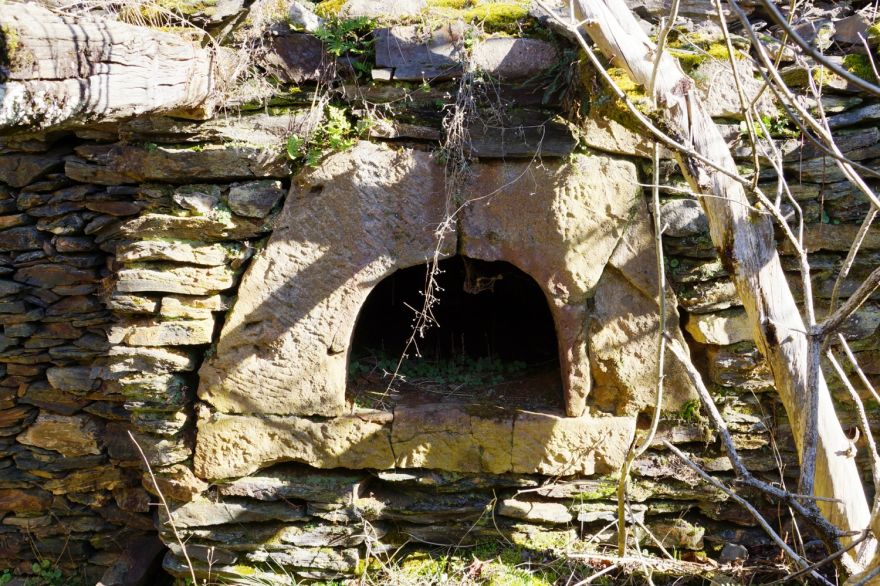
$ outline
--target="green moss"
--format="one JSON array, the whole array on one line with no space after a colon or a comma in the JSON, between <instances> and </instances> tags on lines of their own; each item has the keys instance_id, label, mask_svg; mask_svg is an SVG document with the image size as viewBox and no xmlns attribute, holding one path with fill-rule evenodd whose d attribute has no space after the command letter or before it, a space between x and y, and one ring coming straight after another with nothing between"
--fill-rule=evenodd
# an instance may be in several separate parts
<instances>
[{"instance_id":1,"label":"green moss","mask_svg":"<svg viewBox=\"0 0 880 586\"><path fill-rule=\"evenodd\" d=\"M852 54L844 56L842 65L845 70L861 78L874 83L878 82L874 69L868 56L859 54Z\"/></svg>"},{"instance_id":2,"label":"green moss","mask_svg":"<svg viewBox=\"0 0 880 586\"><path fill-rule=\"evenodd\" d=\"M878 21L869 26L866 32L869 43L874 44L880 42L880 21Z\"/></svg>"},{"instance_id":3,"label":"green moss","mask_svg":"<svg viewBox=\"0 0 880 586\"><path fill-rule=\"evenodd\" d=\"M515 545L533 550L544 551L562 550L566 548L572 541L573 534L569 531L563 530L534 529L523 532L515 532L509 537ZM502 559L505 557L502 552Z\"/></svg>"},{"instance_id":4,"label":"green moss","mask_svg":"<svg viewBox=\"0 0 880 586\"><path fill-rule=\"evenodd\" d=\"M323 18L331 18L339 15L343 6L344 6L346 0L324 0L315 6L315 13Z\"/></svg>"},{"instance_id":5,"label":"green moss","mask_svg":"<svg viewBox=\"0 0 880 586\"><path fill-rule=\"evenodd\" d=\"M12 66L20 48L20 38L17 29L10 27L5 24L0 24L0 31L2 31L5 53L5 55L0 56L5 58L6 62Z\"/></svg>"},{"instance_id":6,"label":"green moss","mask_svg":"<svg viewBox=\"0 0 880 586\"><path fill-rule=\"evenodd\" d=\"M252 567L244 565L238 565L232 566L231 571L240 576L252 576L257 574L257 570Z\"/></svg>"},{"instance_id":7,"label":"green moss","mask_svg":"<svg viewBox=\"0 0 880 586\"><path fill-rule=\"evenodd\" d=\"M497 2L495 3L482 3L463 12L462 17L467 21L474 21L481 25L488 32L504 32L510 34L518 34L529 18L528 9L528 3L514 2Z\"/></svg>"},{"instance_id":8,"label":"green moss","mask_svg":"<svg viewBox=\"0 0 880 586\"><path fill-rule=\"evenodd\" d=\"M427 0L427 7L438 8L448 8L460 10L470 7L472 4L471 0Z\"/></svg>"},{"instance_id":9,"label":"green moss","mask_svg":"<svg viewBox=\"0 0 880 586\"><path fill-rule=\"evenodd\" d=\"M599 484L593 491L586 491L579 493L574 496L575 501L593 501L607 498L616 494L617 490L617 480L608 478L602 481Z\"/></svg>"}]
</instances>

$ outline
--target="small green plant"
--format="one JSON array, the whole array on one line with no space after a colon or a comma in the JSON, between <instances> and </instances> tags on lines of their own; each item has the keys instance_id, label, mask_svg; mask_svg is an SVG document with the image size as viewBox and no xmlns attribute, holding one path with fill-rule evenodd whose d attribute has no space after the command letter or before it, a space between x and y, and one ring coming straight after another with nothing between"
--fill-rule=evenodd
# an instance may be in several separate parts
<instances>
[{"instance_id":1,"label":"small green plant","mask_svg":"<svg viewBox=\"0 0 880 586\"><path fill-rule=\"evenodd\" d=\"M342 152L349 149L355 144L357 136L369 129L369 123L365 121L359 121L357 125L353 125L344 109L338 106L328 105L325 111L324 123L308 138L294 134L289 137L287 143L287 154L292 159L302 158L307 166L316 167L325 153L332 152Z\"/></svg>"},{"instance_id":2,"label":"small green plant","mask_svg":"<svg viewBox=\"0 0 880 586\"><path fill-rule=\"evenodd\" d=\"M370 73L374 59L374 40L372 34L375 22L367 16L349 19L343 19L329 18L314 34L322 41L327 52L336 57L347 57L351 66L358 72L365 75Z\"/></svg>"},{"instance_id":3,"label":"small green plant","mask_svg":"<svg viewBox=\"0 0 880 586\"><path fill-rule=\"evenodd\" d=\"M25 586L81 586L83 582L79 579L71 576L65 576L61 569L59 568L49 560L45 559L33 563L31 568L33 576L27 578L24 582ZM8 583L11 579L11 573L10 578L5 583L0 576L0 584Z\"/></svg>"},{"instance_id":4,"label":"small green plant","mask_svg":"<svg viewBox=\"0 0 880 586\"><path fill-rule=\"evenodd\" d=\"M678 414L680 419L686 422L694 422L699 420L700 416L700 401L693 399L684 403L681 407Z\"/></svg>"},{"instance_id":5,"label":"small green plant","mask_svg":"<svg viewBox=\"0 0 880 586\"><path fill-rule=\"evenodd\" d=\"M3 586L7 584L12 581L13 577L12 570L7 569L0 572L0 586Z\"/></svg>"}]
</instances>

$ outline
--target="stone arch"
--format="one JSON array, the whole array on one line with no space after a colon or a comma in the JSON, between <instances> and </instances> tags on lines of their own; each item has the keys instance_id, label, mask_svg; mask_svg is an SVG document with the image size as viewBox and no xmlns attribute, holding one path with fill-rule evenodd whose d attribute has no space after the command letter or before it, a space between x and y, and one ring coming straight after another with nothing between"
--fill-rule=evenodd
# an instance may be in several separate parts
<instances>
[{"instance_id":1,"label":"stone arch","mask_svg":"<svg viewBox=\"0 0 880 586\"><path fill-rule=\"evenodd\" d=\"M460 401L559 413L563 408L562 386L556 325L546 292L532 277L514 265L504 261L490 262L459 255L439 261L435 278L438 291L430 310L431 323L413 339L415 311L422 309L430 262L395 271L375 286L360 309L349 348L347 396L349 403L368 405L381 393L380 404L396 404L398 399L404 402ZM405 359L400 364L402 377L393 382L396 392L390 401L382 390L392 383L385 370L392 370L405 353ZM433 382L460 388L456 399L440 398ZM408 379L413 376L423 380L413 385ZM473 365L469 373L462 365Z\"/></svg>"},{"instance_id":2,"label":"stone arch","mask_svg":"<svg viewBox=\"0 0 880 586\"><path fill-rule=\"evenodd\" d=\"M392 148L383 144L360 143L350 151L329 157L319 168L298 175L266 249L260 252L247 272L214 353L201 369L199 396L220 412L334 417L345 410L346 352L359 310L373 286L398 269L425 262L438 249L436 230L448 217L442 166L428 152ZM583 415L591 379L588 342L589 302L605 268L638 211L644 207L633 163L577 154L559 163L497 162L475 164L467 192L472 198L461 210L437 252L442 259L457 253L476 259L509 262L533 278L544 291L554 319L559 344L566 415Z\"/></svg>"}]
</instances>

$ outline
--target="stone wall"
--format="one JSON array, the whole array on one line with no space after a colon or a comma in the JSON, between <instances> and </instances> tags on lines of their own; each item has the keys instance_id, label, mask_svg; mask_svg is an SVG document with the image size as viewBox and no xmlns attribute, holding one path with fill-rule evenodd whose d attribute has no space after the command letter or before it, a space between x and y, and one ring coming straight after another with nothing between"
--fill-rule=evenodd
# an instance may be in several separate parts
<instances>
[{"instance_id":1,"label":"stone wall","mask_svg":"<svg viewBox=\"0 0 880 586\"><path fill-rule=\"evenodd\" d=\"M471 199L502 191L492 202L474 202L463 215L457 239L445 252L518 262L555 299L576 300L554 306L557 323L590 321L564 347L577 349L569 363L581 381L566 413L528 413L463 405L365 411L350 408L323 379L290 382L311 358L296 354L310 334L331 339L318 355L338 343L330 326L297 331L289 316L299 303L319 305L349 280L358 272L362 288L424 257L423 247L405 262L380 234L353 232L343 215L366 196L404 202L415 190L434 191L443 210L443 167L436 154L442 116L459 88L461 37L441 29L427 42L406 26L377 29L376 68L369 84L341 66L334 96L350 116L365 118L363 103L390 103L353 148L328 156L315 170L287 157L287 138L320 125L308 105L316 64L285 50L315 40L277 27L272 38L282 59L271 62L302 85L273 98L273 108L242 108L201 123L158 116L5 138L0 159L0 313L3 398L0 413L0 558L25 573L34 559L52 559L92 583L135 584L166 545L165 568L181 577L188 573L165 510L155 505L157 488L165 498L199 572L276 580L280 568L299 578L326 579L356 575L370 557L409 548L507 539L526 555L614 542L616 476L632 429L652 406L657 305L650 218L638 183L650 183L649 144L596 85L576 117L557 93L542 101L563 44L495 36L478 42L472 58L498 85L477 81L479 114L470 122L471 181L464 193ZM775 480L797 478L791 437L768 370L757 353L733 288L709 240L705 218L694 200L664 195L665 258L677 308L670 315L708 381L750 469ZM659 447L666 438L723 479L731 471L684 378L669 363L668 396L655 445L633 465L632 515L667 547L717 556L725 543L740 543L757 555L772 548L754 521ZM818 304L826 303L837 271L868 205L816 149L780 137L804 222ZM837 83L822 98L847 154L871 167L879 155L876 105ZM870 377L880 376L880 305L875 297L847 324L846 333ZM707 60L694 67L744 165L751 159L727 94L715 85L725 63ZM556 249L543 237L539 254L527 244L536 194L562 217L576 217ZM319 257L342 246L357 263L331 263L287 291L307 248L294 246L305 234ZM845 298L880 259L880 236L872 228L842 293ZM346 308L350 324L366 294L363 289L328 309ZM549 249L570 273L541 275ZM412 205L400 217L424 228L423 207ZM444 63L431 84L421 84L427 64ZM670 160L663 162L664 182L682 183ZM507 230L513 249L494 248L500 226ZM249 342L262 362L242 375L253 356L241 354ZM792 256L785 256L795 292L801 288ZM643 528L634 536L648 548L657 545ZM410 232L380 224L397 238L414 238ZM142 467L140 448L156 476L156 485ZM344 378L344 351L332 376ZM382 252L364 262L354 252Z\"/></svg>"}]
</instances>

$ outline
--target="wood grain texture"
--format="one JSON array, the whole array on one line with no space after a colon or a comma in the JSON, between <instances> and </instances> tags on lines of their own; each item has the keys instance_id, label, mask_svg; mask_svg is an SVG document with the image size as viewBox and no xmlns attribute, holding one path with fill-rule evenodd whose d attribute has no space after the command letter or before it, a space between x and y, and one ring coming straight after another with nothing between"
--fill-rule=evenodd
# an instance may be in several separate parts
<instances>
[{"instance_id":1,"label":"wood grain texture","mask_svg":"<svg viewBox=\"0 0 880 586\"><path fill-rule=\"evenodd\" d=\"M0 91L0 130L28 129L35 130L72 122L112 121L150 112L175 111L175 115L198 115L194 110L206 102L214 84L212 56L210 52L173 34L96 17L78 17L62 16L33 3L2 3L0 7L0 19L5 50L2 56L4 70Z\"/></svg>"}]
</instances>

